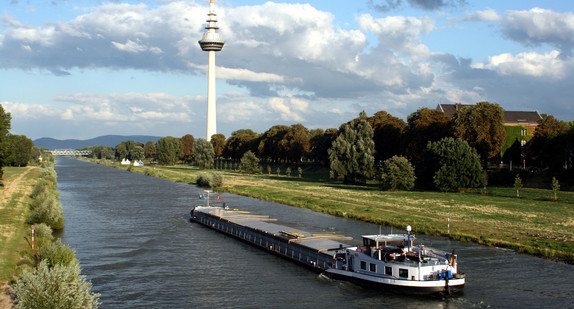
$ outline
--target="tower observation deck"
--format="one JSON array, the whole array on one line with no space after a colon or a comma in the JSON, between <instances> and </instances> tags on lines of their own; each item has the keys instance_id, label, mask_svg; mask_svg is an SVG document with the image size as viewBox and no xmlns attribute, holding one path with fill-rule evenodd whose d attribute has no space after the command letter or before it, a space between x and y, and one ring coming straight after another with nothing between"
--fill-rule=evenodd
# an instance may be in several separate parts
<instances>
[{"instance_id":1,"label":"tower observation deck","mask_svg":"<svg viewBox=\"0 0 574 309\"><path fill-rule=\"evenodd\" d=\"M209 142L212 135L216 133L216 115L215 70L215 52L221 51L225 43L218 31L217 22L217 16L214 11L214 0L210 0L210 7L207 20L206 30L202 38L198 42L203 51L207 51L209 56L208 69L208 98L207 121L207 134L206 138Z\"/></svg>"}]
</instances>

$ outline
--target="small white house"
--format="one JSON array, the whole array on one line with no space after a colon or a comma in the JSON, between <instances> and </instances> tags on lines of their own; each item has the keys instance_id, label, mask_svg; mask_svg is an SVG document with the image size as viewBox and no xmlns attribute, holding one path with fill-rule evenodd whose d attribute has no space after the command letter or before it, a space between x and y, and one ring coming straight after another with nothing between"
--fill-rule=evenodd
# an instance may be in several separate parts
<instances>
[{"instance_id":1,"label":"small white house","mask_svg":"<svg viewBox=\"0 0 574 309\"><path fill-rule=\"evenodd\" d=\"M142 160L137 160L139 161L135 161L133 164L133 166L144 166L144 164Z\"/></svg>"},{"instance_id":2,"label":"small white house","mask_svg":"<svg viewBox=\"0 0 574 309\"><path fill-rule=\"evenodd\" d=\"M125 158L123 160L122 158L121 165L130 165L131 163L129 159Z\"/></svg>"}]
</instances>

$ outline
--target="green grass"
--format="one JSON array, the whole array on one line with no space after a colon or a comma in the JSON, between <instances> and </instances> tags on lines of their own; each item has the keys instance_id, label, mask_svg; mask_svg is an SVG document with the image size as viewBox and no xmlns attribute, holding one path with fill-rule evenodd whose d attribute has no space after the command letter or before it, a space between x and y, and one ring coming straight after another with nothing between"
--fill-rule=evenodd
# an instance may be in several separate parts
<instances>
[{"instance_id":1,"label":"green grass","mask_svg":"<svg viewBox=\"0 0 574 309\"><path fill-rule=\"evenodd\" d=\"M310 172L305 171L302 178L281 176L275 174L247 175L229 171L217 171L224 173L225 185L218 190L299 207L308 208L315 211L348 218L403 228L407 225L411 225L416 233L438 236L448 236L456 240L474 242L485 245L510 248L522 253L558 259L574 263L574 192L559 192L557 201L553 201L553 191L549 190L522 188L518 199L514 189L506 187L488 187L486 195L479 189L461 193L446 193L430 191L407 191L388 192L380 191L376 182L358 186L352 186L330 181L324 171ZM214 171L203 171L187 166L162 167L156 166L156 170L161 172L165 178L180 182L194 183L195 177L201 173L210 173ZM447 230L447 221L450 217L450 235ZM133 170L142 173L144 168Z\"/></svg>"},{"instance_id":2,"label":"green grass","mask_svg":"<svg viewBox=\"0 0 574 309\"><path fill-rule=\"evenodd\" d=\"M0 283L6 282L12 279L17 264L20 258L20 252L29 248L26 238L30 230L29 226L24 223L28 210L28 206L30 199L28 196L40 175L40 169L36 168L28 167L26 168L6 168L4 176L9 175L9 177L2 177L6 187L1 189L5 194L8 187L14 186L14 192L4 197L3 204L0 208L0 224L2 233L0 237ZM25 174L20 181L15 181L21 174Z\"/></svg>"}]
</instances>

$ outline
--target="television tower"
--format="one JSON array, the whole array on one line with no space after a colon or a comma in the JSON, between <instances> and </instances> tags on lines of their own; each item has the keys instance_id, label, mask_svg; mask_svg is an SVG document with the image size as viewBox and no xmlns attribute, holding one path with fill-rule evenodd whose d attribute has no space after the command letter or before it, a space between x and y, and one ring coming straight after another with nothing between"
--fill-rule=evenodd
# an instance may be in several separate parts
<instances>
[{"instance_id":1,"label":"television tower","mask_svg":"<svg viewBox=\"0 0 574 309\"><path fill-rule=\"evenodd\" d=\"M216 102L215 79L215 51L221 51L225 42L218 31L216 15L214 11L214 0L210 0L210 6L207 20L206 30L201 40L198 41L203 51L207 51L209 56L208 65L208 94L207 123L207 135L206 140L210 141L212 135L216 134Z\"/></svg>"}]
</instances>

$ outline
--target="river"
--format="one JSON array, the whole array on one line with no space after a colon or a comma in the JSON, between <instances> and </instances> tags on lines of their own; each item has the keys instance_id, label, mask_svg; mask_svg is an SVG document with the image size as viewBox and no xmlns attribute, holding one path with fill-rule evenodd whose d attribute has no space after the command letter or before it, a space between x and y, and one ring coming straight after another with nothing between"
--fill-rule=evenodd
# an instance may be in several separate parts
<instances>
[{"instance_id":1,"label":"river","mask_svg":"<svg viewBox=\"0 0 574 309\"><path fill-rule=\"evenodd\" d=\"M391 294L365 289L346 282L329 280L309 270L189 221L189 212L202 190L192 185L173 182L70 158L58 157L56 168L58 176L58 187L66 221L61 241L75 249L83 273L93 284L93 291L101 294L102 308L372 308L380 307L405 308L522 308L527 307L572 308L574 303L574 266L516 253L510 250L486 247L434 237L417 236L417 242L449 251L454 248L459 257L459 269L467 274L467 282L463 295L450 299ZM232 207L267 215L308 231L336 232L359 240L362 234L377 234L380 226L325 215L306 210L220 192L221 199ZM383 227L382 233L391 232Z\"/></svg>"}]
</instances>

